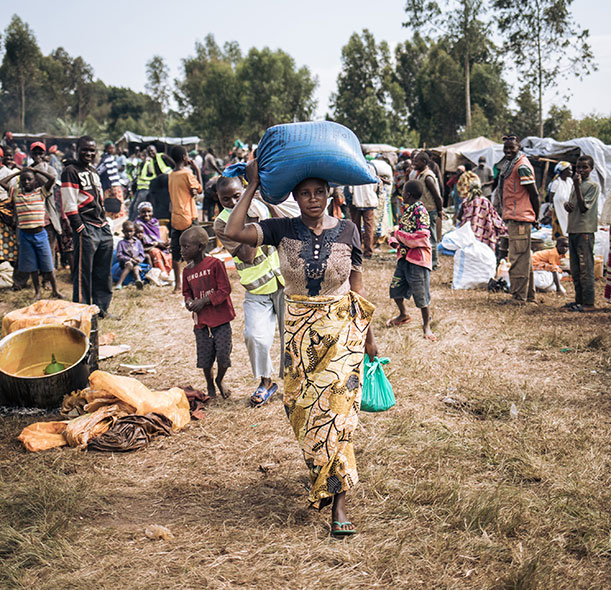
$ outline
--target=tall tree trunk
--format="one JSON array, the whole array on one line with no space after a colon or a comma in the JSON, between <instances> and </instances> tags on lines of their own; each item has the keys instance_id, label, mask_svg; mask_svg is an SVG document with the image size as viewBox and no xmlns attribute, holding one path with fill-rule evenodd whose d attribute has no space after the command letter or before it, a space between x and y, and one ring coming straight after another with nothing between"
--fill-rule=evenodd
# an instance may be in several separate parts
<instances>
[{"instance_id":1,"label":"tall tree trunk","mask_svg":"<svg viewBox=\"0 0 611 590\"><path fill-rule=\"evenodd\" d=\"M20 81L21 99L21 105L20 120L21 132L25 132L25 80L23 74Z\"/></svg>"},{"instance_id":2,"label":"tall tree trunk","mask_svg":"<svg viewBox=\"0 0 611 590\"><path fill-rule=\"evenodd\" d=\"M466 120L466 129L468 133L471 126L471 109L470 86L470 74L469 53L468 48L465 52L465 98Z\"/></svg>"},{"instance_id":3,"label":"tall tree trunk","mask_svg":"<svg viewBox=\"0 0 611 590\"><path fill-rule=\"evenodd\" d=\"M542 53L541 42L541 15L539 2L537 2L537 29L536 33L537 37L537 45L538 89L537 87L538 95L538 131L539 137L543 137L543 75Z\"/></svg>"}]
</instances>

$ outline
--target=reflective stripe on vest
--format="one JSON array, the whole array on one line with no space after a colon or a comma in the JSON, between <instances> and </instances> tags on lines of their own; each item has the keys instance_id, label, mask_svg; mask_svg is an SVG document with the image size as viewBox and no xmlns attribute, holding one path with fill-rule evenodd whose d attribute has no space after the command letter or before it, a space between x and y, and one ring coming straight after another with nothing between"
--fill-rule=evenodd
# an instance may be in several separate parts
<instances>
[{"instance_id":1,"label":"reflective stripe on vest","mask_svg":"<svg viewBox=\"0 0 611 590\"><path fill-rule=\"evenodd\" d=\"M232 256L240 277L240 282L246 290L253 294L269 294L275 292L280 286L284 286L284 280L280 272L280 268L279 257L276 249L271 246L259 246L256 251L253 263L245 263L236 256ZM227 223L231 210L223 209L217 218Z\"/></svg>"},{"instance_id":2,"label":"reflective stripe on vest","mask_svg":"<svg viewBox=\"0 0 611 590\"><path fill-rule=\"evenodd\" d=\"M149 159L143 165L137 178L137 190L148 189L152 180L157 177L153 160ZM161 156L161 154L155 154L155 160L162 174L171 170L171 167L167 165Z\"/></svg>"}]
</instances>

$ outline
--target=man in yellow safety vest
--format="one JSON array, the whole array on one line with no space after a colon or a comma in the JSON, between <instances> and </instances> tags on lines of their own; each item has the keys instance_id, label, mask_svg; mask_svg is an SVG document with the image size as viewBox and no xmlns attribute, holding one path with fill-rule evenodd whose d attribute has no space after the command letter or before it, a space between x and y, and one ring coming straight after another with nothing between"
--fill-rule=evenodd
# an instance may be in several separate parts
<instances>
[{"instance_id":1,"label":"man in yellow safety vest","mask_svg":"<svg viewBox=\"0 0 611 590\"><path fill-rule=\"evenodd\" d=\"M139 164L136 179L136 193L130 205L129 214L129 219L133 221L137 216L137 210L140 203L148 200L150 184L153 179L162 174L170 172L174 166L174 162L167 155L158 153L156 147L151 144L146 148L146 158Z\"/></svg>"},{"instance_id":2,"label":"man in yellow safety vest","mask_svg":"<svg viewBox=\"0 0 611 590\"><path fill-rule=\"evenodd\" d=\"M251 404L256 407L265 404L277 389L277 385L272 380L273 367L270 353L273 342L276 323L282 338L284 319L284 280L280 272L278 254L275 248L270 246L261 246L256 248L230 240L225 234L225 228L231 212L243 192L243 186L238 178L220 177L217 183L217 195L223 209L214 222L214 230L217 237L232 256L239 274L240 281L246 290L244 302L244 336L254 377L261 379L258 386L251 398ZM270 216L269 208L259 201L247 217L247 222L255 222ZM281 357L280 370L282 375L283 362Z\"/></svg>"}]
</instances>

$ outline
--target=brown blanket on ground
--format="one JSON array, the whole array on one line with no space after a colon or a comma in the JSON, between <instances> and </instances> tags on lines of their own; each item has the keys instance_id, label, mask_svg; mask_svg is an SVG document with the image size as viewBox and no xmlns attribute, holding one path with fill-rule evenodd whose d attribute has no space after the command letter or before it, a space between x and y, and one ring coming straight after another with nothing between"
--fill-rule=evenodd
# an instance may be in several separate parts
<instances>
[{"instance_id":1,"label":"brown blanket on ground","mask_svg":"<svg viewBox=\"0 0 611 590\"><path fill-rule=\"evenodd\" d=\"M103 434L88 443L88 450L112 452L125 452L137 450L146 447L154 436L168 436L172 434L172 421L158 413L150 413L146 415L130 415L118 418L112 427Z\"/></svg>"}]
</instances>

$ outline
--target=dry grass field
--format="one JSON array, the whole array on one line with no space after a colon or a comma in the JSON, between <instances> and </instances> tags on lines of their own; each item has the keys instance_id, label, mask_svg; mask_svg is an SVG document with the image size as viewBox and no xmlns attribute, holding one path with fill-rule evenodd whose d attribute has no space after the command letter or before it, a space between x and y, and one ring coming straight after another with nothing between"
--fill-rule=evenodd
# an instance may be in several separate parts
<instances>
[{"instance_id":1,"label":"dry grass field","mask_svg":"<svg viewBox=\"0 0 611 590\"><path fill-rule=\"evenodd\" d=\"M176 589L413 589L611 589L611 308L590 315L562 312L556 295L540 295L541 305L519 308L498 303L504 297L481 291L451 291L452 260L445 257L432 282L434 329L440 340L434 343L422 339L419 315L412 305L412 325L388 329L383 325L395 310L386 293L394 265L390 255L378 255L366 266L365 279L370 299L378 304L374 325L381 354L392 359L386 370L397 396L397 406L384 414L362 414L355 443L361 483L348 498L350 514L360 534L339 541L329 538L330 511L311 511L306 504L307 475L278 395L261 409L251 409L247 402L254 385L242 336L242 290L233 276L235 309L233 366L228 374L234 396L209 404L205 421L193 422L171 438L157 439L145 450L129 454L84 453L67 448L28 454L16 439L21 429L38 418L12 416L0 418L0 588L45 590ZM189 315L170 291L148 287L142 296L131 288L116 294L112 309L122 320L102 322L101 332L115 332L118 342L131 345L132 353L100 363L103 370L116 371L120 362L158 363L158 373L141 379L154 389L185 385L204 386L203 376L195 367L195 350ZM1 292L0 314L28 303L26 294ZM175 538L151 541L143 532L151 523L169 527Z\"/></svg>"}]
</instances>

